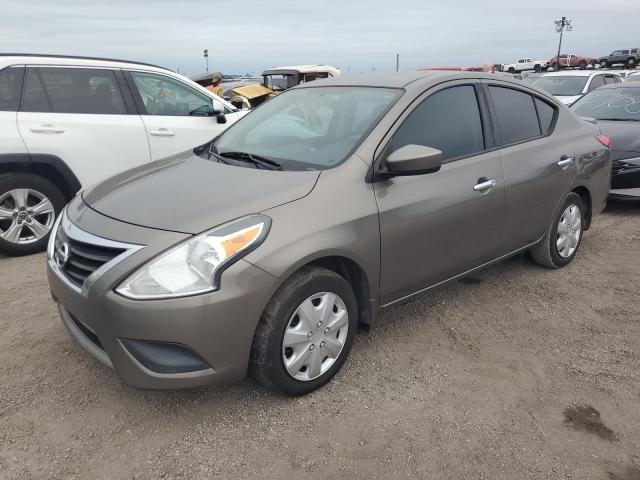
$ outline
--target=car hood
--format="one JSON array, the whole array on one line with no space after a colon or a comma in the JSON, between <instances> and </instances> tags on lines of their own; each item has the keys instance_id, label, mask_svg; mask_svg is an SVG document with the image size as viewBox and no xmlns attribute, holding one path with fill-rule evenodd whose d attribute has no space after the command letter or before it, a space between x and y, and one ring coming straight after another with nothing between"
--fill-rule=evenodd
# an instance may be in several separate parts
<instances>
[{"instance_id":1,"label":"car hood","mask_svg":"<svg viewBox=\"0 0 640 480\"><path fill-rule=\"evenodd\" d=\"M575 102L583 96L581 95L567 96L563 96L557 95L556 98L560 100L565 105L569 106Z\"/></svg>"},{"instance_id":2,"label":"car hood","mask_svg":"<svg viewBox=\"0 0 640 480\"><path fill-rule=\"evenodd\" d=\"M634 122L597 120L597 125L600 129L602 134L608 137L612 140L612 155L613 159L634 157L640 155L640 122Z\"/></svg>"},{"instance_id":3,"label":"car hood","mask_svg":"<svg viewBox=\"0 0 640 480\"><path fill-rule=\"evenodd\" d=\"M313 189L320 173L319 171L275 171L224 165L190 153L155 162L124 172L86 190L82 194L84 202L92 209L106 216L128 223L146 227L183 233L196 234L242 216L263 211L304 197Z\"/></svg>"}]
</instances>

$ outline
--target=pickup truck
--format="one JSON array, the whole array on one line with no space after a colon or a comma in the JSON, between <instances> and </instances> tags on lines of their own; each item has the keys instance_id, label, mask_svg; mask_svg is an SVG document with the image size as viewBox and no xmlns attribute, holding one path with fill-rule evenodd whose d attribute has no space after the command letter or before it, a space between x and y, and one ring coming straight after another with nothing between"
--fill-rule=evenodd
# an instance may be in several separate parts
<instances>
[{"instance_id":1,"label":"pickup truck","mask_svg":"<svg viewBox=\"0 0 640 480\"><path fill-rule=\"evenodd\" d=\"M503 65L502 70L511 73L519 73L523 71L534 70L535 72L546 71L548 68L548 62L541 60L534 60L530 58L522 58L524 59L519 59L516 63Z\"/></svg>"},{"instance_id":2,"label":"pickup truck","mask_svg":"<svg viewBox=\"0 0 640 480\"><path fill-rule=\"evenodd\" d=\"M560 69L565 68L573 68L577 67L582 70L586 69L589 65L593 66L598 63L597 59L590 57L583 56L574 54L563 54L559 56L559 63ZM553 68L555 70L559 69L555 66L558 60L555 56L548 61L548 66Z\"/></svg>"}]
</instances>

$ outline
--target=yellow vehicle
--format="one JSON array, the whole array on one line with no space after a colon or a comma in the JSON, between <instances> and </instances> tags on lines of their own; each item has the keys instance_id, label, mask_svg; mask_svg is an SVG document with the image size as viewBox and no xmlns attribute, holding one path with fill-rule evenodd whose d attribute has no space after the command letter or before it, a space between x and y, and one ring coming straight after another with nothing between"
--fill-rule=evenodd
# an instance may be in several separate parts
<instances>
[{"instance_id":1,"label":"yellow vehicle","mask_svg":"<svg viewBox=\"0 0 640 480\"><path fill-rule=\"evenodd\" d=\"M231 103L238 108L245 109L250 109L255 107L278 93L302 83L306 83L314 80L340 76L341 72L339 69L328 65L301 65L297 66L276 67L266 70L261 74L263 80L261 84L245 85L230 89L233 94L230 99Z\"/></svg>"}]
</instances>

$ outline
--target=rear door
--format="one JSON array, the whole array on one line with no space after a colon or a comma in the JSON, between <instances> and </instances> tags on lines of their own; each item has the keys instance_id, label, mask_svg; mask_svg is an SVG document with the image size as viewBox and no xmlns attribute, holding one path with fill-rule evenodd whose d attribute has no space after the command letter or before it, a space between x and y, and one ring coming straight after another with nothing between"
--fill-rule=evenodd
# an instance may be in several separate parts
<instances>
[{"instance_id":1,"label":"rear door","mask_svg":"<svg viewBox=\"0 0 640 480\"><path fill-rule=\"evenodd\" d=\"M144 126L134 107L125 85L120 72L108 69L53 66L28 66L26 72L21 107L17 117L19 130L29 152L32 156L45 154L58 157L66 163L84 187L125 170L150 161L149 147Z\"/></svg>"},{"instance_id":2,"label":"rear door","mask_svg":"<svg viewBox=\"0 0 640 480\"><path fill-rule=\"evenodd\" d=\"M443 281L496 258L501 250L501 232L504 210L504 183L498 152L489 150L493 142L485 107L481 108L485 101L478 83L468 82L449 82L430 90L413 103L413 107L400 118L396 129L389 133L379 150L379 160L401 147L410 144L424 145L442 150L444 162L440 171L431 174L399 177L375 183L374 188L380 219L381 251L381 280L382 302L387 303Z\"/></svg>"},{"instance_id":3,"label":"rear door","mask_svg":"<svg viewBox=\"0 0 640 480\"><path fill-rule=\"evenodd\" d=\"M27 155L27 150L17 128L17 112L19 107L21 91L23 80L24 66L13 66L0 70L0 155Z\"/></svg>"},{"instance_id":4,"label":"rear door","mask_svg":"<svg viewBox=\"0 0 640 480\"><path fill-rule=\"evenodd\" d=\"M237 119L237 114L226 110L226 123L219 123L213 111L225 111L225 106L202 90L182 82L170 76L159 73L136 71L126 71L125 75L133 92L147 132L153 160L164 158L183 152L210 141Z\"/></svg>"},{"instance_id":5,"label":"rear door","mask_svg":"<svg viewBox=\"0 0 640 480\"><path fill-rule=\"evenodd\" d=\"M488 82L487 89L490 98L496 133L505 181L504 254L508 253L538 241L546 230L556 206L572 183L574 175L573 149L567 136L555 128L560 109L556 105L525 90L510 86Z\"/></svg>"}]
</instances>

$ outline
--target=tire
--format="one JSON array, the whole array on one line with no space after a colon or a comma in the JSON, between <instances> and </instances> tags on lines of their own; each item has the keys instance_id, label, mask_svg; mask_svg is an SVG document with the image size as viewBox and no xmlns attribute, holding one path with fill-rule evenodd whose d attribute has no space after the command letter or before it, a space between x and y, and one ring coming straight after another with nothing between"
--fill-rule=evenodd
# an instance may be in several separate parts
<instances>
[{"instance_id":1,"label":"tire","mask_svg":"<svg viewBox=\"0 0 640 480\"><path fill-rule=\"evenodd\" d=\"M578 63L578 68L581 70L585 70L587 67L587 62L583 60Z\"/></svg>"},{"instance_id":2,"label":"tire","mask_svg":"<svg viewBox=\"0 0 640 480\"><path fill-rule=\"evenodd\" d=\"M531 253L532 257L536 263L549 268L560 268L570 263L577 253L580 246L584 230L585 221L584 217L586 210L584 203L580 196L571 191L565 198L558 213L554 216L553 220L544 237L537 245L532 248ZM577 209L577 212L573 210L577 216L575 223L571 221L571 209ZM567 243L562 243L562 236L568 237ZM565 235L558 230L565 230L569 233ZM562 248L558 244L559 242L563 244ZM566 226L561 227L562 223ZM567 223L570 223L567 229Z\"/></svg>"},{"instance_id":3,"label":"tire","mask_svg":"<svg viewBox=\"0 0 640 480\"><path fill-rule=\"evenodd\" d=\"M608 61L606 60L601 60L599 63L601 68L606 68L610 65L608 65Z\"/></svg>"},{"instance_id":4,"label":"tire","mask_svg":"<svg viewBox=\"0 0 640 480\"><path fill-rule=\"evenodd\" d=\"M534 72L539 73L543 70L542 69L540 65L539 64L535 64L537 65L534 65Z\"/></svg>"},{"instance_id":5,"label":"tire","mask_svg":"<svg viewBox=\"0 0 640 480\"><path fill-rule=\"evenodd\" d=\"M633 58L629 58L626 63L627 68L632 69L634 69L635 68L637 63L636 59L632 57Z\"/></svg>"},{"instance_id":6,"label":"tire","mask_svg":"<svg viewBox=\"0 0 640 480\"><path fill-rule=\"evenodd\" d=\"M515 74L516 72L514 68L512 67L511 66L508 70L508 73Z\"/></svg>"},{"instance_id":7,"label":"tire","mask_svg":"<svg viewBox=\"0 0 640 480\"><path fill-rule=\"evenodd\" d=\"M356 297L350 285L343 277L328 269L317 267L304 267L290 278L276 293L266 308L257 327L251 347L250 374L265 388L289 395L303 395L319 388L328 382L342 367L352 347L358 323L358 313ZM323 305L334 305L328 317L321 317ZM286 332L293 336L288 348L285 344ZM309 311L309 318L300 313L299 308ZM335 357L323 356L333 350ZM289 358L291 362L288 371L285 363ZM327 332L333 324L335 329ZM338 350L337 343L342 345Z\"/></svg>"},{"instance_id":8,"label":"tire","mask_svg":"<svg viewBox=\"0 0 640 480\"><path fill-rule=\"evenodd\" d=\"M549 71L547 70L551 67L548 66L546 66L542 68L543 73L544 72Z\"/></svg>"},{"instance_id":9,"label":"tire","mask_svg":"<svg viewBox=\"0 0 640 480\"><path fill-rule=\"evenodd\" d=\"M21 256L43 251L46 247L51 229L56 218L66 203L65 198L61 191L49 181L39 176L25 173L8 173L0 176L0 232L0 254L12 256ZM41 214L29 209L40 204Z\"/></svg>"}]
</instances>

